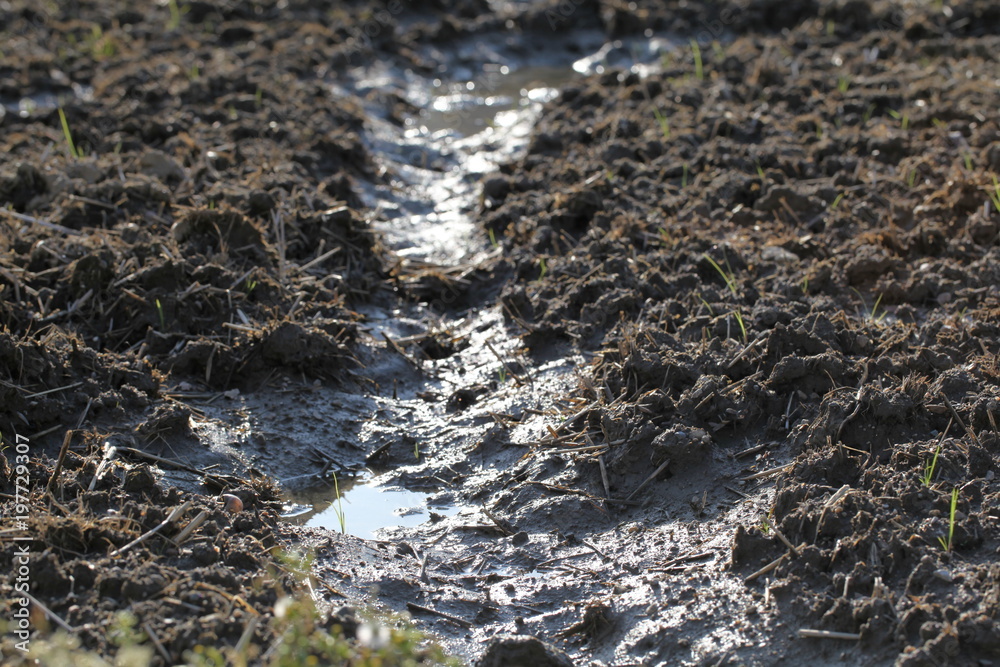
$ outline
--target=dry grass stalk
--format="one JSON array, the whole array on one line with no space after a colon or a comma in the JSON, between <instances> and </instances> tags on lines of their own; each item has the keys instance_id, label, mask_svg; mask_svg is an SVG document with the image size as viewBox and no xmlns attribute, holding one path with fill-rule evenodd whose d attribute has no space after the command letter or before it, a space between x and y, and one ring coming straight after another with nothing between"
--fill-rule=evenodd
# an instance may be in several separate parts
<instances>
[{"instance_id":1,"label":"dry grass stalk","mask_svg":"<svg viewBox=\"0 0 1000 667\"><path fill-rule=\"evenodd\" d=\"M175 520L184 514L191 505L193 501L189 500L184 503L173 510L164 521L154 528L122 547L110 553L110 557L116 557L145 541L161 531Z\"/></svg>"}]
</instances>

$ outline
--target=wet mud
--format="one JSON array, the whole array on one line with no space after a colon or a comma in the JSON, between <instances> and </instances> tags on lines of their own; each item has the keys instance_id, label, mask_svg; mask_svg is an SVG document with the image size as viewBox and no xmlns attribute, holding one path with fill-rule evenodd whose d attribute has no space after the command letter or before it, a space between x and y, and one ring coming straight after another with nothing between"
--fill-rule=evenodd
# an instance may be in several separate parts
<instances>
[{"instance_id":1,"label":"wet mud","mask_svg":"<svg viewBox=\"0 0 1000 667\"><path fill-rule=\"evenodd\" d=\"M986 665L1000 659L999 499L1000 127L996 121L1000 13L990 2L469 2L449 3L151 3L1 4L0 114L0 404L4 619L14 616L19 553L29 554L34 632L67 626L83 647L113 656L115 618L129 610L157 642L153 664L180 664L199 646L272 645L275 603L303 582L281 553L312 552L310 593L343 629L354 608L403 613L467 664ZM378 488L398 512L365 524Z\"/></svg>"}]
</instances>

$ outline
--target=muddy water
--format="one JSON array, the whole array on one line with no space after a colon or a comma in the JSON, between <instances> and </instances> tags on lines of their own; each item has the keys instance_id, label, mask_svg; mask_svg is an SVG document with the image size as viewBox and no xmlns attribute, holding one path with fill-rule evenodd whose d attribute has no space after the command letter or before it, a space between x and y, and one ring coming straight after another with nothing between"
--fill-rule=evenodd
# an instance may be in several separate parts
<instances>
[{"instance_id":1,"label":"muddy water","mask_svg":"<svg viewBox=\"0 0 1000 667\"><path fill-rule=\"evenodd\" d=\"M571 66L537 65L514 70L499 67L476 80L447 84L440 81L409 80L407 94L427 106L419 116L407 119L403 128L376 121L370 141L380 168L393 176L389 187L369 189L369 206L385 217L375 222L388 244L403 260L449 267L483 256L490 248L468 215L476 206L481 178L523 150L541 106L557 94L557 87L577 76ZM269 473L284 476L289 492L288 518L298 524L342 531L368 539L384 528L417 525L431 516L454 514L459 509L448 503L427 506L434 493L380 485L397 477L391 473L362 479L342 476L336 489L330 476L298 471L289 478L290 467L284 462ZM361 414L352 413L350 430L375 450L387 444L384 425L393 422L411 423L426 411L416 391L445 391L476 374L482 381L495 381L504 374L502 362L490 353L484 359L481 344L469 346L478 351L434 368L435 380L408 382L402 359L379 360L387 376L392 374L397 401L372 401L371 411L387 416L362 425ZM406 312L385 313L374 308L364 311L368 317L368 334L375 345L383 345L384 335L398 340L425 333L428 313L416 307ZM503 350L514 345L494 314L477 320L438 322L438 329L449 330L471 326L485 328L489 336L474 335ZM260 429L273 422L274 401L250 408ZM374 76L361 80L361 91L387 83L382 77ZM322 438L321 432L298 433L297 442L305 445ZM356 473L361 461L338 461L346 469ZM437 416L425 415L429 427L443 426ZM341 416L328 415L329 423L339 423ZM281 401L281 411L286 417L290 406ZM416 444L414 462L419 462L420 454Z\"/></svg>"}]
</instances>

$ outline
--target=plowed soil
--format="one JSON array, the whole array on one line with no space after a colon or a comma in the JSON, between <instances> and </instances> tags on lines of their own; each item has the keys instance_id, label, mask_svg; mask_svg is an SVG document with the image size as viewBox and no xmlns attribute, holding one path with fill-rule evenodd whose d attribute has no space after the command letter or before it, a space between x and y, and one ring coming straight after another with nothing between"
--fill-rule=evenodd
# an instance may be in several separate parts
<instances>
[{"instance_id":1,"label":"plowed soil","mask_svg":"<svg viewBox=\"0 0 1000 667\"><path fill-rule=\"evenodd\" d=\"M312 594L325 606L404 611L455 655L477 664L988 665L1000 660L1000 362L1000 8L989 2L806 1L626 2L149 2L0 2L0 394L3 620L29 607L32 638L61 627L98 654L113 655L115 614L128 609L158 643L153 664L182 664L198 646L271 645L275 602L298 584L279 553L299 549L314 553ZM286 502L305 488L364 468L457 510L368 540L281 519ZM4 662L23 659L10 632L0 646ZM516 124L491 107L512 95Z\"/></svg>"}]
</instances>

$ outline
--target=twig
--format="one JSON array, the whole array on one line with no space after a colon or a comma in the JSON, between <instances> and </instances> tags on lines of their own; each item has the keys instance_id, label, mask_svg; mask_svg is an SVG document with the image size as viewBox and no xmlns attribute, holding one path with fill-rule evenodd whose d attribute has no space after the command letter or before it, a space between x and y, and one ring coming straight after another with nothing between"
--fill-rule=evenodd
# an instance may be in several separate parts
<instances>
[{"instance_id":1,"label":"twig","mask_svg":"<svg viewBox=\"0 0 1000 667\"><path fill-rule=\"evenodd\" d=\"M382 336L387 343L399 354L407 361L418 370L420 370L420 366L418 362L405 352L402 347L386 334L383 331Z\"/></svg>"},{"instance_id":2,"label":"twig","mask_svg":"<svg viewBox=\"0 0 1000 667\"><path fill-rule=\"evenodd\" d=\"M800 638L836 639L847 640L860 640L861 636L859 633L851 633L809 629L800 629L798 632Z\"/></svg>"},{"instance_id":3,"label":"twig","mask_svg":"<svg viewBox=\"0 0 1000 667\"><path fill-rule=\"evenodd\" d=\"M102 476L105 470L117 454L117 448L106 443L107 448L88 487L88 491L93 491L95 488L98 481Z\"/></svg>"},{"instance_id":4,"label":"twig","mask_svg":"<svg viewBox=\"0 0 1000 667\"><path fill-rule=\"evenodd\" d=\"M601 476L606 498L610 498L611 495L608 478L603 452L602 454L598 456L598 460Z\"/></svg>"},{"instance_id":5,"label":"twig","mask_svg":"<svg viewBox=\"0 0 1000 667\"><path fill-rule=\"evenodd\" d=\"M788 558L788 554L785 553L777 559L753 573L744 579L744 583L749 583L761 576L770 572L778 567L782 562Z\"/></svg>"},{"instance_id":6,"label":"twig","mask_svg":"<svg viewBox=\"0 0 1000 667\"><path fill-rule=\"evenodd\" d=\"M763 443L758 445L744 450L735 454L733 458L740 458L754 454L764 449L768 446L768 443Z\"/></svg>"},{"instance_id":7,"label":"twig","mask_svg":"<svg viewBox=\"0 0 1000 667\"><path fill-rule=\"evenodd\" d=\"M556 432L560 431L573 423L577 419L588 412L599 407L599 403L595 401L591 403L567 418L555 428Z\"/></svg>"},{"instance_id":8,"label":"twig","mask_svg":"<svg viewBox=\"0 0 1000 667\"><path fill-rule=\"evenodd\" d=\"M611 558L603 552L596 546L587 540L581 540L582 544L586 546L591 549L605 561L611 560Z\"/></svg>"},{"instance_id":9,"label":"twig","mask_svg":"<svg viewBox=\"0 0 1000 667\"><path fill-rule=\"evenodd\" d=\"M776 475L789 469L795 464L789 463L784 465L773 468L756 473L742 478L743 481L750 481Z\"/></svg>"},{"instance_id":10,"label":"twig","mask_svg":"<svg viewBox=\"0 0 1000 667\"><path fill-rule=\"evenodd\" d=\"M761 343L766 340L766 335L761 335L761 336L746 346L733 360L728 363L726 368L729 369L737 363L751 351Z\"/></svg>"},{"instance_id":11,"label":"twig","mask_svg":"<svg viewBox=\"0 0 1000 667\"><path fill-rule=\"evenodd\" d=\"M40 397L49 394L75 388L82 385L84 382L77 382L61 387L59 387L36 393L26 395L22 398L29 399Z\"/></svg>"},{"instance_id":12,"label":"twig","mask_svg":"<svg viewBox=\"0 0 1000 667\"><path fill-rule=\"evenodd\" d=\"M957 423L964 429L976 444L981 446L981 444L978 437L972 429L967 426L959 415L947 396L943 391L939 391L939 394L944 401L946 406L949 410ZM957 442L959 448L962 449L963 453L968 454L968 448L962 445L960 441Z\"/></svg>"},{"instance_id":13,"label":"twig","mask_svg":"<svg viewBox=\"0 0 1000 667\"><path fill-rule=\"evenodd\" d=\"M782 533L772 526L771 531L795 556L799 556L800 552Z\"/></svg>"},{"instance_id":14,"label":"twig","mask_svg":"<svg viewBox=\"0 0 1000 667\"><path fill-rule=\"evenodd\" d=\"M243 655L245 652L261 619L261 616L252 616L249 621L245 629L235 647L235 651L237 655Z\"/></svg>"},{"instance_id":15,"label":"twig","mask_svg":"<svg viewBox=\"0 0 1000 667\"><path fill-rule=\"evenodd\" d=\"M46 493L51 494L60 473L72 437L73 431L68 429L65 434L64 439L59 452L56 464L46 488Z\"/></svg>"},{"instance_id":16,"label":"twig","mask_svg":"<svg viewBox=\"0 0 1000 667\"><path fill-rule=\"evenodd\" d=\"M135 546L145 541L162 530L176 519L183 515L191 505L193 501L189 500L184 503L173 510L164 521L154 528L122 547L110 553L110 557L116 557Z\"/></svg>"},{"instance_id":17,"label":"twig","mask_svg":"<svg viewBox=\"0 0 1000 667\"><path fill-rule=\"evenodd\" d=\"M566 560L586 556L590 556L592 555L590 551L584 551L560 557L555 557L541 562L535 565L536 568L546 566Z\"/></svg>"},{"instance_id":18,"label":"twig","mask_svg":"<svg viewBox=\"0 0 1000 667\"><path fill-rule=\"evenodd\" d=\"M667 459L637 487L624 499L629 500L664 470L670 463L670 459Z\"/></svg>"},{"instance_id":19,"label":"twig","mask_svg":"<svg viewBox=\"0 0 1000 667\"><path fill-rule=\"evenodd\" d=\"M53 612L45 605L39 601L28 591L19 591L17 596L22 596L28 599L45 613L49 618L63 629L71 634L76 632L73 628L60 617Z\"/></svg>"},{"instance_id":20,"label":"twig","mask_svg":"<svg viewBox=\"0 0 1000 667\"><path fill-rule=\"evenodd\" d=\"M208 513L203 510L191 520L188 524L174 539L175 543L180 544L187 540L193 531L197 529L208 517Z\"/></svg>"},{"instance_id":21,"label":"twig","mask_svg":"<svg viewBox=\"0 0 1000 667\"><path fill-rule=\"evenodd\" d=\"M410 611L427 613L436 616L449 620L463 627L468 628L473 627L473 624L459 617L411 602L407 602L407 607Z\"/></svg>"},{"instance_id":22,"label":"twig","mask_svg":"<svg viewBox=\"0 0 1000 667\"><path fill-rule=\"evenodd\" d=\"M846 424L859 414L861 407L861 399L864 387L869 375L869 363L865 362L863 373L858 386L855 396L855 405L853 410L846 418L842 420L838 428L835 440L839 444L841 435Z\"/></svg>"},{"instance_id":23,"label":"twig","mask_svg":"<svg viewBox=\"0 0 1000 667\"><path fill-rule=\"evenodd\" d=\"M151 461L160 465L202 476L206 480L212 482L221 488L225 488L227 483L234 484L247 483L243 479L228 475L216 475L211 473L206 470L193 467L189 465L153 454L131 447L122 446L117 448L120 452Z\"/></svg>"},{"instance_id":24,"label":"twig","mask_svg":"<svg viewBox=\"0 0 1000 667\"><path fill-rule=\"evenodd\" d=\"M74 430L79 430L82 426L88 414L93 402L93 397L89 397L86 405L78 420Z\"/></svg>"},{"instance_id":25,"label":"twig","mask_svg":"<svg viewBox=\"0 0 1000 667\"><path fill-rule=\"evenodd\" d=\"M40 226L64 233L71 236L80 236L81 232L58 224L49 222L35 217L15 212L8 209L2 209L5 213L21 221L39 225Z\"/></svg>"},{"instance_id":26,"label":"twig","mask_svg":"<svg viewBox=\"0 0 1000 667\"><path fill-rule=\"evenodd\" d=\"M508 373L510 373L519 386L525 385L526 383L522 377L512 369L510 365L506 361L492 345L488 340L484 341L490 351L496 356ZM529 373L528 378L531 382L531 377Z\"/></svg>"},{"instance_id":27,"label":"twig","mask_svg":"<svg viewBox=\"0 0 1000 667\"><path fill-rule=\"evenodd\" d=\"M341 250L341 247L336 247L331 250L326 252L303 265L299 267L299 271L304 272L313 267L319 264Z\"/></svg>"},{"instance_id":28,"label":"twig","mask_svg":"<svg viewBox=\"0 0 1000 667\"><path fill-rule=\"evenodd\" d=\"M846 484L841 487L828 499L824 503L824 508L830 507L836 503L847 494L850 490L850 485Z\"/></svg>"},{"instance_id":29,"label":"twig","mask_svg":"<svg viewBox=\"0 0 1000 667\"><path fill-rule=\"evenodd\" d=\"M166 664L170 664L172 661L169 654L161 642L148 621L144 621L142 626L146 633L153 643L157 651L164 660Z\"/></svg>"},{"instance_id":30,"label":"twig","mask_svg":"<svg viewBox=\"0 0 1000 667\"><path fill-rule=\"evenodd\" d=\"M698 560L705 557L714 556L716 552L709 550L696 553L692 552L679 556L662 563L657 567L662 568L669 568L680 563L693 560Z\"/></svg>"}]
</instances>

